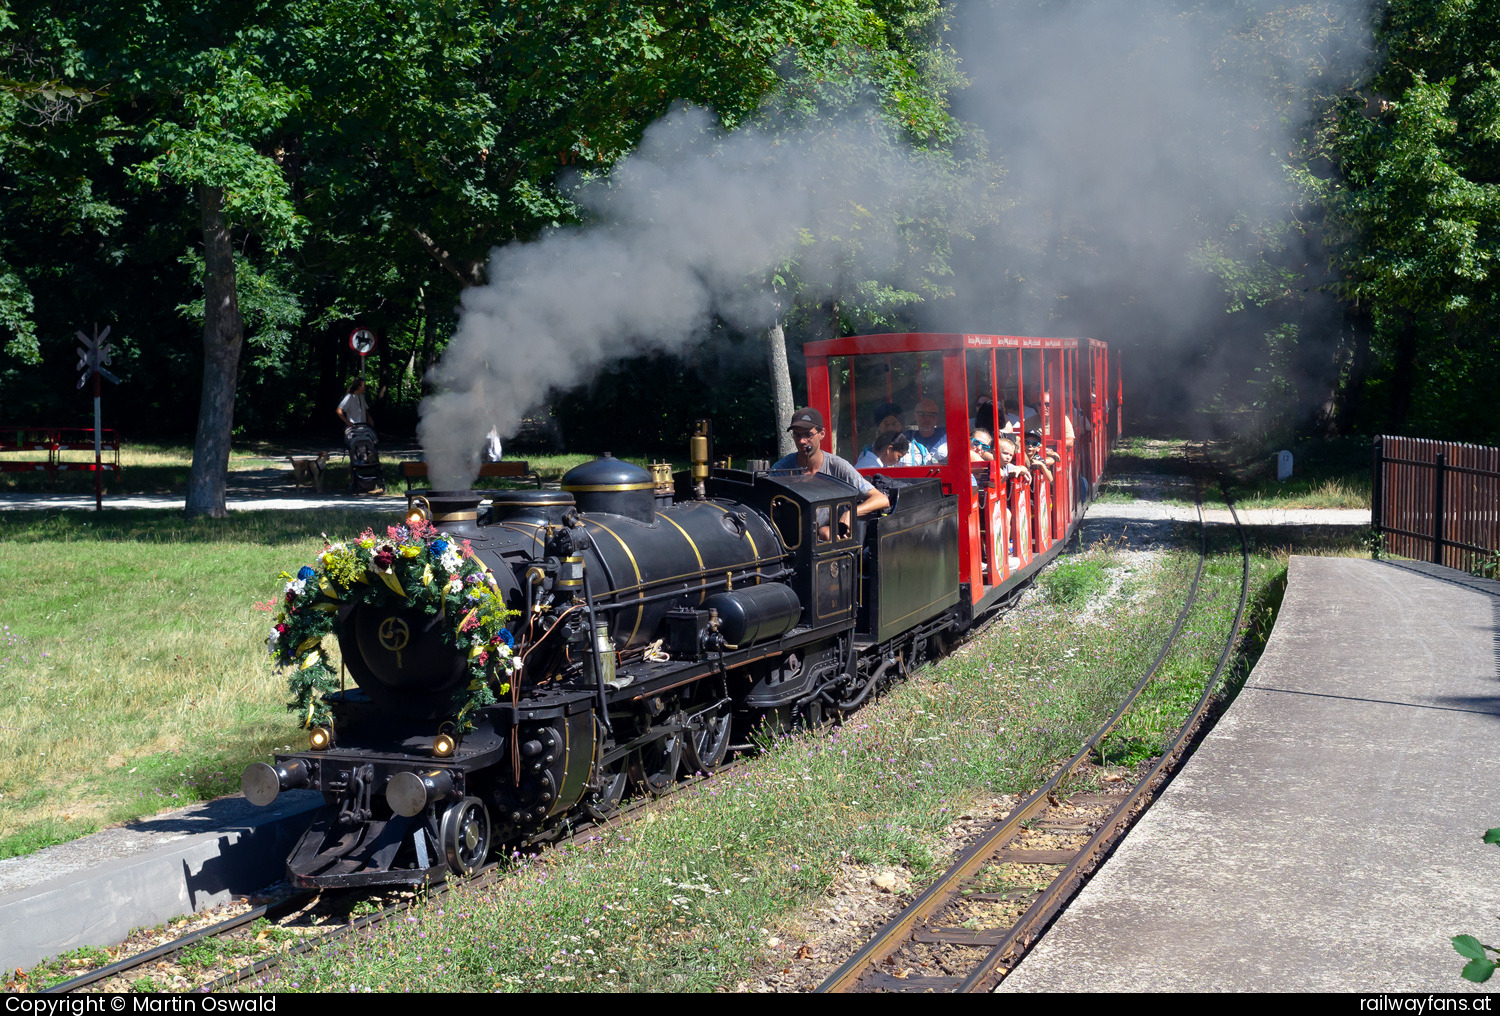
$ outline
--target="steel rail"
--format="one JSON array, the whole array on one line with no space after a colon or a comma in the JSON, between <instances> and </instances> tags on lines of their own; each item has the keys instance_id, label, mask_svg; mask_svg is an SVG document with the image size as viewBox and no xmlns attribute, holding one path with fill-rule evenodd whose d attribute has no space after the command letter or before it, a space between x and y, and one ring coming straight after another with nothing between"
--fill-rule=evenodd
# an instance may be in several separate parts
<instances>
[{"instance_id":1,"label":"steel rail","mask_svg":"<svg viewBox=\"0 0 1500 1016\"><path fill-rule=\"evenodd\" d=\"M1019 832L1025 822L1044 810L1060 782L1078 766L1110 732L1160 668L1173 647L1196 600L1207 556L1207 526L1203 514L1201 490L1195 483L1195 499L1200 529L1198 565L1182 608L1159 653L1145 673L1106 722L1087 739L1079 751L1026 800L980 840L968 847L948 870L902 912L876 932L870 941L819 985L816 992L844 992L854 986L860 978L907 943L916 927L930 920L950 903L957 887L988 864L991 857Z\"/></svg>"},{"instance_id":2,"label":"steel rail","mask_svg":"<svg viewBox=\"0 0 1500 1016\"><path fill-rule=\"evenodd\" d=\"M1114 841L1119 827L1128 820L1136 806L1154 786L1166 766L1178 757L1189 739L1197 730L1212 701L1213 694L1237 644L1250 587L1248 546L1244 530L1221 475L1220 487L1237 531L1241 548L1241 591L1233 621L1223 649L1196 705L1167 749L1131 792L1111 813L1077 855L1005 936L985 957L957 989L961 994L992 990L1000 978L995 976L996 968L1011 952L1045 927L1093 865Z\"/></svg>"},{"instance_id":3,"label":"steel rail","mask_svg":"<svg viewBox=\"0 0 1500 1016\"><path fill-rule=\"evenodd\" d=\"M74 992L112 977L119 976L133 969L178 953L202 941L226 934L262 918L273 919L272 915L293 912L315 895L310 892L302 892L283 900L258 906L240 915L195 931L137 954L114 962L69 980L43 989L41 993L62 994Z\"/></svg>"},{"instance_id":4,"label":"steel rail","mask_svg":"<svg viewBox=\"0 0 1500 1016\"><path fill-rule=\"evenodd\" d=\"M203 985L196 990L212 992L229 988L276 969L289 959L309 952L349 935L375 926L410 909L416 903L414 899L400 902L331 929L320 935L305 938L287 950L272 953ZM658 795L642 793L603 820L586 821L570 827L567 833L546 845L574 843L604 827L621 825L641 819L637 814L687 788L744 765L746 758L723 763L710 774L698 774L679 781L668 792ZM466 879L449 879L428 888L423 898L441 896L458 887L481 888L496 883L502 875L500 862L491 862Z\"/></svg>"}]
</instances>

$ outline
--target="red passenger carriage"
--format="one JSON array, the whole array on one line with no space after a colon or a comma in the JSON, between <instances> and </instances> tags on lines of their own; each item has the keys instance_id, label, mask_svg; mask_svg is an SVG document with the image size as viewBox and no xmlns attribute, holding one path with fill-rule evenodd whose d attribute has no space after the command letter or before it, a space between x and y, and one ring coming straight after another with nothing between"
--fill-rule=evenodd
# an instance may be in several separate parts
<instances>
[{"instance_id":1,"label":"red passenger carriage","mask_svg":"<svg viewBox=\"0 0 1500 1016\"><path fill-rule=\"evenodd\" d=\"M959 496L959 574L962 596L974 613L983 611L1054 555L1081 517L1086 493L1094 489L1119 429L1122 388L1118 356L1097 340L968 334L902 333L845 337L806 345L808 400L829 421L824 448L853 462L875 439L874 409L888 402L901 406L909 433L921 442L912 409L923 399L936 401L948 452L944 461L860 469L867 477L879 473L894 479L939 478L944 494ZM1057 457L1050 480L1037 468L1028 477L1007 473L998 462L971 457L971 436L976 429L1015 439L1024 462L1025 434L1039 435L1041 453Z\"/></svg>"}]
</instances>

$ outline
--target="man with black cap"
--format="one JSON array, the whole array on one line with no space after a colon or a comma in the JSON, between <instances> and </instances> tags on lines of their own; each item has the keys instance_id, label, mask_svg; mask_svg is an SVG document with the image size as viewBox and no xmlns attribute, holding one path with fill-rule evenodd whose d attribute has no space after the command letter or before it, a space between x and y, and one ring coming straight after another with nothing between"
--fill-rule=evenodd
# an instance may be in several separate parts
<instances>
[{"instance_id":1,"label":"man with black cap","mask_svg":"<svg viewBox=\"0 0 1500 1016\"><path fill-rule=\"evenodd\" d=\"M889 508L889 500L848 462L837 455L823 451L821 444L825 433L823 416L818 409L804 406L793 413L788 430L793 433L798 449L795 454L787 456L772 465L772 472L803 472L809 474L821 473L845 482L863 495L864 499L857 508L857 515L863 516Z\"/></svg>"}]
</instances>

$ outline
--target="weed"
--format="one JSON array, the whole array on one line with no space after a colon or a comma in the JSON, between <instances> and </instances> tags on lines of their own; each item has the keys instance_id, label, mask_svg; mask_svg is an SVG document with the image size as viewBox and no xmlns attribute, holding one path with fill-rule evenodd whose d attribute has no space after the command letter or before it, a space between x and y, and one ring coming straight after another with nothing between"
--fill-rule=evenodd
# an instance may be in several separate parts
<instances>
[{"instance_id":1,"label":"weed","mask_svg":"<svg viewBox=\"0 0 1500 1016\"><path fill-rule=\"evenodd\" d=\"M1073 609L1081 608L1092 597L1109 586L1109 561L1100 555L1087 555L1081 557L1061 559L1041 575L1040 583L1049 601L1057 605Z\"/></svg>"}]
</instances>

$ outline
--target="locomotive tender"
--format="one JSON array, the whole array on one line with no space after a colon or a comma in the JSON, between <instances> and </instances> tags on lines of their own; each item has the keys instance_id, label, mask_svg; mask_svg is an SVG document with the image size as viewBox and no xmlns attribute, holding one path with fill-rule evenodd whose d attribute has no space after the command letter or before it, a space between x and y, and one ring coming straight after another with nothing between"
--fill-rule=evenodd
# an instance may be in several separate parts
<instances>
[{"instance_id":1,"label":"locomotive tender","mask_svg":"<svg viewBox=\"0 0 1500 1016\"><path fill-rule=\"evenodd\" d=\"M489 586L514 613L503 640L515 646L512 676L474 709L473 651L454 644L450 630L399 596L348 606L325 601L353 687L326 695L331 721L315 725L310 749L249 766L241 782L247 798L262 806L293 787L319 790L327 802L287 862L293 884L315 887L416 883L474 871L495 845L539 837L579 816L607 817L631 788L661 794L683 773L712 772L757 724L791 725L854 709L1010 596L1058 551L1082 514L1081 482L1096 483L1119 423L1119 363L1095 340L909 334L842 338L807 346L809 401L831 422L824 447L853 460L861 426L859 406L922 398L936 401L951 442L947 463L868 470L892 502L879 518L856 518L857 493L833 478L711 467L706 427L693 439L691 472L648 471L607 457L570 470L558 491L432 492L412 497L412 508L483 567ZM1004 399L1012 385L1019 405L1040 401L1038 434L1060 458L1052 479L1015 476L967 456L970 427L1002 431ZM992 405L990 419L969 420L975 403Z\"/></svg>"}]
</instances>

